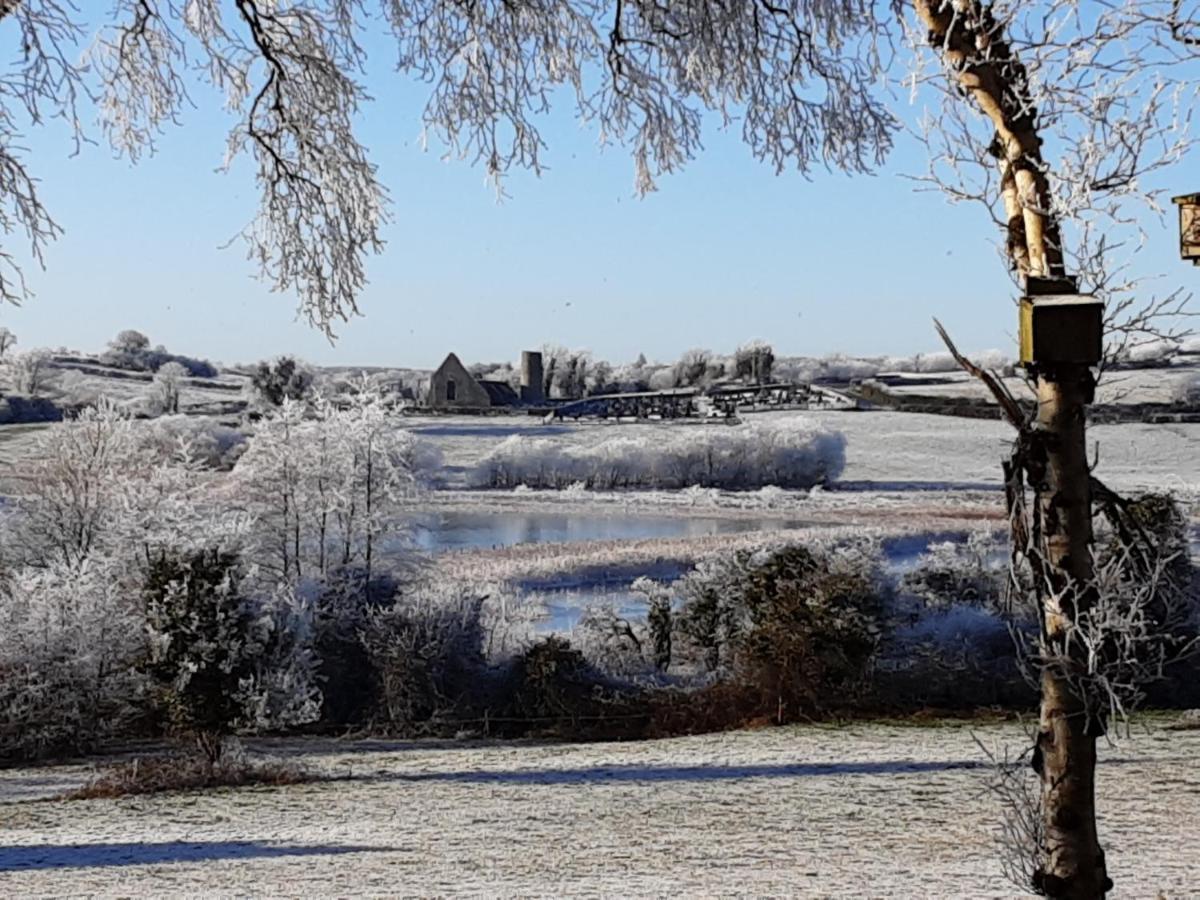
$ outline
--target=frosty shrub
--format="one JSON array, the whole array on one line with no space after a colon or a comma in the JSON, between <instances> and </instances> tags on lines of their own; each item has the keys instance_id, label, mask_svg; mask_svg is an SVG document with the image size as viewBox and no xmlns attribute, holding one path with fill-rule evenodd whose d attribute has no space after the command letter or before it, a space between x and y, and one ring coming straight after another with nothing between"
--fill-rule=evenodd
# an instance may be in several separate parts
<instances>
[{"instance_id":1,"label":"frosty shrub","mask_svg":"<svg viewBox=\"0 0 1200 900\"><path fill-rule=\"evenodd\" d=\"M141 423L140 440L161 459L167 459L181 452L204 468L222 471L231 470L248 445L247 435L239 430L202 417L183 415L166 415L145 423Z\"/></svg>"},{"instance_id":2,"label":"frosty shrub","mask_svg":"<svg viewBox=\"0 0 1200 900\"><path fill-rule=\"evenodd\" d=\"M731 427L690 427L644 429L640 434L617 435L583 447L556 439L510 436L477 464L472 478L478 486L509 488L520 486L560 489L579 482L594 490L630 488L678 489L694 485L732 489L755 489L768 485L805 489L837 479L845 465L845 436L804 417L768 422L757 422Z\"/></svg>"},{"instance_id":3,"label":"frosty shrub","mask_svg":"<svg viewBox=\"0 0 1200 900\"><path fill-rule=\"evenodd\" d=\"M871 577L871 568L858 566L862 559L816 553L799 546L777 551L748 566L740 599L743 621L733 652L737 678L760 689L764 711L781 723L830 706L844 707L862 688L880 637L882 600L879 583Z\"/></svg>"},{"instance_id":4,"label":"frosty shrub","mask_svg":"<svg viewBox=\"0 0 1200 900\"><path fill-rule=\"evenodd\" d=\"M647 639L645 622L631 622L610 605L595 604L587 608L573 630L572 635L585 658L600 671L607 675L625 678L634 678L650 673L651 665L647 659Z\"/></svg>"},{"instance_id":5,"label":"frosty shrub","mask_svg":"<svg viewBox=\"0 0 1200 900\"><path fill-rule=\"evenodd\" d=\"M606 691L606 680L569 641L557 636L549 636L535 643L514 660L508 674L507 699L502 712L506 730L513 734L551 734L580 739L596 736L608 738L615 737L613 726L638 728L634 724L624 725L623 713Z\"/></svg>"},{"instance_id":6,"label":"frosty shrub","mask_svg":"<svg viewBox=\"0 0 1200 900\"><path fill-rule=\"evenodd\" d=\"M647 609L647 619L646 624L650 645L650 653L655 669L661 673L667 672L670 667L672 659L674 617L670 592L662 585L649 578L642 577L635 580L631 586L633 592L645 598Z\"/></svg>"},{"instance_id":7,"label":"frosty shrub","mask_svg":"<svg viewBox=\"0 0 1200 900\"><path fill-rule=\"evenodd\" d=\"M242 691L253 679L253 658L267 637L238 588L236 556L213 550L182 558L161 557L151 568L145 587L145 594L150 651L148 671L156 683L158 699L175 729L194 739L212 764L219 760L225 737L237 726L243 711Z\"/></svg>"},{"instance_id":8,"label":"frosty shrub","mask_svg":"<svg viewBox=\"0 0 1200 900\"><path fill-rule=\"evenodd\" d=\"M886 589L879 575L877 558L869 551L854 546L823 551L794 546L755 552L744 551L700 565L677 585L684 601L679 617L679 631L707 668L755 689L757 709L738 711L747 715L767 715L781 722L832 706L844 706L862 689L882 631Z\"/></svg>"},{"instance_id":9,"label":"frosty shrub","mask_svg":"<svg viewBox=\"0 0 1200 900\"><path fill-rule=\"evenodd\" d=\"M396 600L401 585L390 574L376 575L370 584L365 583L365 573L360 567L332 571L314 585L317 589L313 605L314 650L318 660L318 677L322 695L322 724L338 727L369 724L375 717L378 691L378 678L364 641L375 612L390 607Z\"/></svg>"},{"instance_id":10,"label":"frosty shrub","mask_svg":"<svg viewBox=\"0 0 1200 900\"><path fill-rule=\"evenodd\" d=\"M965 709L997 705L1026 705L1034 699L1020 677L1013 638L1014 630L1037 630L1030 585L1011 589L1007 542L1001 537L978 531L963 542L942 542L931 545L913 568L901 578L898 593L891 607L891 630L877 664L879 698L887 705Z\"/></svg>"},{"instance_id":11,"label":"frosty shrub","mask_svg":"<svg viewBox=\"0 0 1200 900\"><path fill-rule=\"evenodd\" d=\"M732 649L740 633L741 619L740 598L750 554L738 553L717 556L702 560L675 586L684 600L676 622L684 645L682 653L709 673L727 671L732 661Z\"/></svg>"},{"instance_id":12,"label":"frosty shrub","mask_svg":"<svg viewBox=\"0 0 1200 900\"><path fill-rule=\"evenodd\" d=\"M1145 691L1155 706L1194 706L1200 703L1200 574L1192 560L1189 538L1189 518L1170 494L1148 493L1127 498L1124 510L1130 532L1122 533L1111 528L1101 535L1096 560L1098 587L1101 598L1098 615L1107 616L1105 624L1115 635L1103 651L1117 657L1128 657L1123 667L1142 670ZM1135 683L1134 672L1125 672L1127 682Z\"/></svg>"},{"instance_id":13,"label":"frosty shrub","mask_svg":"<svg viewBox=\"0 0 1200 900\"><path fill-rule=\"evenodd\" d=\"M975 532L965 542L947 541L931 544L921 556L912 570L904 574L900 583L901 590L919 599L929 608L947 608L957 606L970 606L998 612L1006 608L1006 586L1008 578L1007 546L1003 541L987 532Z\"/></svg>"},{"instance_id":14,"label":"frosty shrub","mask_svg":"<svg viewBox=\"0 0 1200 900\"><path fill-rule=\"evenodd\" d=\"M242 592L238 558L233 554L214 549L181 556L161 555L151 567L144 588L149 655L147 671L155 682L157 699L175 730L192 738L213 765L220 759L225 737L240 727L261 729L272 724L295 724L315 717L319 706L304 663L304 627L273 604L257 603Z\"/></svg>"},{"instance_id":15,"label":"frosty shrub","mask_svg":"<svg viewBox=\"0 0 1200 900\"><path fill-rule=\"evenodd\" d=\"M141 620L121 572L94 563L71 567L58 564L42 569L18 569L0 580L0 759L23 759L88 751L123 730L137 717L143 682L135 667L142 649Z\"/></svg>"},{"instance_id":16,"label":"frosty shrub","mask_svg":"<svg viewBox=\"0 0 1200 900\"><path fill-rule=\"evenodd\" d=\"M481 616L484 598L472 593L443 588L422 588L400 598L393 605L369 611L361 637L377 679L382 722L391 732L408 733L431 731L470 715L487 702L487 689L483 675L486 669L483 653L485 638Z\"/></svg>"}]
</instances>

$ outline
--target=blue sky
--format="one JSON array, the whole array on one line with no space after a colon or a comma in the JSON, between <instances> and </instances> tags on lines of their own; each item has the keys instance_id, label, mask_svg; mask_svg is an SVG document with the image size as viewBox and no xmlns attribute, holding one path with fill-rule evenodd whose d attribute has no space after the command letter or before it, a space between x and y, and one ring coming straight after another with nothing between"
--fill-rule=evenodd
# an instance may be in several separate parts
<instances>
[{"instance_id":1,"label":"blue sky","mask_svg":"<svg viewBox=\"0 0 1200 900\"><path fill-rule=\"evenodd\" d=\"M388 247L368 265L370 284L360 300L364 316L340 326L335 346L295 317L293 296L273 294L255 276L239 242L221 249L252 215L257 192L246 166L221 175L225 119L214 96L201 90L181 126L165 133L154 156L133 166L100 145L73 157L61 127L32 130L25 141L46 202L67 234L48 250L46 271L26 271L36 296L21 308L0 308L0 323L17 332L22 348L54 345L95 351L122 328L138 328L173 351L233 363L290 352L319 364L433 366L451 349L468 361L510 360L545 341L585 348L617 362L645 355L666 360L693 346L727 351L748 338L766 338L783 354L908 353L938 348L929 317L941 317L964 348L1011 348L1015 323L1011 286L995 250L993 228L979 208L949 205L938 193L916 193L902 174L924 170L920 149L903 140L886 167L873 177L817 172L810 182L792 171L781 175L753 159L736 134L708 129L705 153L643 200L633 196L633 164L621 147L597 148L595 131L580 127L564 104L546 126L549 170L539 179L521 172L508 179L509 198L499 204L481 170L421 148L418 139L424 88L387 73L368 82L376 100L364 112L360 131L392 195L394 222L384 231ZM1146 219L1150 241L1137 268L1170 275L1160 287L1197 284L1176 258L1175 221Z\"/></svg>"}]
</instances>

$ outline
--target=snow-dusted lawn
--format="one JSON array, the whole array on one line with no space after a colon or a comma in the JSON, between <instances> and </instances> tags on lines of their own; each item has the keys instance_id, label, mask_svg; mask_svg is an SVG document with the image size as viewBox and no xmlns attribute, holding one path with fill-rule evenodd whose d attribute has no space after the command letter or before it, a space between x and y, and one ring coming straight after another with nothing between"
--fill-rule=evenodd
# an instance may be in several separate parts
<instances>
[{"instance_id":1,"label":"snow-dusted lawn","mask_svg":"<svg viewBox=\"0 0 1200 900\"><path fill-rule=\"evenodd\" d=\"M857 724L845 727L801 727L640 743L554 746L287 742L266 745L276 752L298 752L313 768L350 778L321 784L97 801L0 803L0 895L166 896L171 895L340 896L356 895L597 896L1018 897L1000 874L993 838L997 809L982 786L981 755L966 726L920 727ZM1158 730L1105 750L1099 775L1102 827L1111 873L1122 897L1195 897L1196 838L1200 824L1200 731ZM1020 742L1015 726L977 726L984 743ZM23 778L54 780L55 769L0 777L0 793Z\"/></svg>"}]
</instances>

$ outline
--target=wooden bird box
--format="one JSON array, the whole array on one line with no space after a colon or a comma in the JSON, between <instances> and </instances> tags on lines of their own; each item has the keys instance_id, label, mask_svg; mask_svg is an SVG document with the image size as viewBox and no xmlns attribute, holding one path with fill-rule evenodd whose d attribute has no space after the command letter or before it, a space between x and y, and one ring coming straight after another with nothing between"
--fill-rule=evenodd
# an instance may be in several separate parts
<instances>
[{"instance_id":1,"label":"wooden bird box","mask_svg":"<svg viewBox=\"0 0 1200 900\"><path fill-rule=\"evenodd\" d=\"M1023 365L1038 364L1077 364L1089 366L1098 364L1102 357L1103 335L1103 303L1092 296L1081 294L1045 294L1023 297L1020 304L1019 336L1020 340L1020 360Z\"/></svg>"},{"instance_id":2,"label":"wooden bird box","mask_svg":"<svg viewBox=\"0 0 1200 900\"><path fill-rule=\"evenodd\" d=\"M1200 266L1200 194L1191 194L1173 198L1173 202L1179 206L1180 253L1183 259L1192 261L1194 265Z\"/></svg>"}]
</instances>

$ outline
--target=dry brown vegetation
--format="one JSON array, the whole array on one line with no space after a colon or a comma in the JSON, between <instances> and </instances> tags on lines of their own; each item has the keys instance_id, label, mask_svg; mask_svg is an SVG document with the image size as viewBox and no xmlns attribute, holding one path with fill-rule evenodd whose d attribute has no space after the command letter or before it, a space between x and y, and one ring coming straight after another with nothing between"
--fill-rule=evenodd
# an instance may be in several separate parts
<instances>
[{"instance_id":1,"label":"dry brown vegetation","mask_svg":"<svg viewBox=\"0 0 1200 900\"><path fill-rule=\"evenodd\" d=\"M274 787L299 784L316 780L320 777L292 762L274 761L251 762L240 756L230 756L212 765L201 755L169 754L113 763L100 768L88 784L65 793L60 799L71 800L107 799L136 795L202 790L225 787L269 786Z\"/></svg>"}]
</instances>

